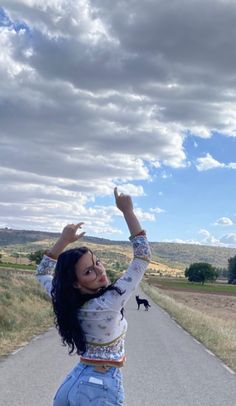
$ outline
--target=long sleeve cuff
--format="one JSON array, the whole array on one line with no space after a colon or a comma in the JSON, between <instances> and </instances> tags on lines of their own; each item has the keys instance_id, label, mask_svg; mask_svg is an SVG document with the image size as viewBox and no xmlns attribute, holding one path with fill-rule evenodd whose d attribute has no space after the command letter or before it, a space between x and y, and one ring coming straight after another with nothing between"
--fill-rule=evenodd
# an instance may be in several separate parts
<instances>
[{"instance_id":1,"label":"long sleeve cuff","mask_svg":"<svg viewBox=\"0 0 236 406\"><path fill-rule=\"evenodd\" d=\"M150 262L151 258L151 252L149 244L147 239L145 235L141 235L134 237L131 241L131 242L133 246L134 254L134 258L138 258L148 262Z\"/></svg>"},{"instance_id":2,"label":"long sleeve cuff","mask_svg":"<svg viewBox=\"0 0 236 406\"><path fill-rule=\"evenodd\" d=\"M38 266L37 265L36 271L36 275L52 275L54 271L57 261L45 255L44 255L42 260Z\"/></svg>"}]
</instances>

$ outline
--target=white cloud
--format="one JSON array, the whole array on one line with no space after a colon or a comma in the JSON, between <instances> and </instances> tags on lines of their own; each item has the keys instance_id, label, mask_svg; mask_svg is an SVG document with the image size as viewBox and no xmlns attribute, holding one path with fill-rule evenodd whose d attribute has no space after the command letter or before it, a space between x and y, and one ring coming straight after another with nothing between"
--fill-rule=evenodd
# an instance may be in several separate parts
<instances>
[{"instance_id":1,"label":"white cloud","mask_svg":"<svg viewBox=\"0 0 236 406\"><path fill-rule=\"evenodd\" d=\"M170 173L166 173L165 171L161 173L161 178L163 179L167 179L172 178L172 174Z\"/></svg>"},{"instance_id":2,"label":"white cloud","mask_svg":"<svg viewBox=\"0 0 236 406\"><path fill-rule=\"evenodd\" d=\"M205 157L198 158L196 167L198 171L204 171L215 168L224 168L225 166L226 165L215 160L208 152Z\"/></svg>"},{"instance_id":3,"label":"white cloud","mask_svg":"<svg viewBox=\"0 0 236 406\"><path fill-rule=\"evenodd\" d=\"M131 184L122 184L118 186L118 192L121 193L128 194L132 196L144 196L145 194L142 186L138 186Z\"/></svg>"},{"instance_id":4,"label":"white cloud","mask_svg":"<svg viewBox=\"0 0 236 406\"><path fill-rule=\"evenodd\" d=\"M236 163L229 163L227 166L227 167L232 169L236 169Z\"/></svg>"},{"instance_id":5,"label":"white cloud","mask_svg":"<svg viewBox=\"0 0 236 406\"><path fill-rule=\"evenodd\" d=\"M191 134L192 134L198 137L202 138L207 139L212 137L212 133L211 132L207 127L202 126L198 125L200 126L191 126ZM197 143L195 142L194 146L197 147Z\"/></svg>"},{"instance_id":6,"label":"white cloud","mask_svg":"<svg viewBox=\"0 0 236 406\"><path fill-rule=\"evenodd\" d=\"M223 247L236 248L236 233L226 234L220 237L217 237L211 234L208 230L204 229L200 229L198 233L202 235L204 237L199 243L203 245L221 246Z\"/></svg>"},{"instance_id":7,"label":"white cloud","mask_svg":"<svg viewBox=\"0 0 236 406\"><path fill-rule=\"evenodd\" d=\"M0 5L5 12L4 23L0 23L0 103L0 163L1 202L9 204L9 221L13 220L14 212L22 216L22 210L29 211L24 221L40 226L47 215L33 216L33 205L38 206L43 201L45 213L61 205L61 213L57 216L63 216L77 198L80 207L84 208L98 196L111 196L114 185L119 185L134 196L144 195L143 187L135 185L139 181L151 181L150 172L159 172L163 178L171 177L167 169L161 174L163 165L172 168L185 168L190 164L186 159L184 142L188 134L207 139L218 131L224 136L236 137L235 55L233 51L236 39L234 15L236 10L236 3L216 0L213 8L211 0L200 0L196 3L183 0L173 1L169 4L160 0L147 2L134 1L115 1L111 8L110 0L92 2L88 0L3 0ZM236 163L223 164L208 154L197 159L197 170L202 171L215 168L236 168ZM150 210L144 217L153 219L154 214Z\"/></svg>"},{"instance_id":8,"label":"white cloud","mask_svg":"<svg viewBox=\"0 0 236 406\"><path fill-rule=\"evenodd\" d=\"M159 214L160 213L164 213L165 211L165 210L158 207L154 208L152 208L149 210L153 213Z\"/></svg>"},{"instance_id":9,"label":"white cloud","mask_svg":"<svg viewBox=\"0 0 236 406\"><path fill-rule=\"evenodd\" d=\"M216 219L215 225L221 225L228 226L233 225L233 223L231 219L227 217L223 217L219 218L217 221Z\"/></svg>"},{"instance_id":10,"label":"white cloud","mask_svg":"<svg viewBox=\"0 0 236 406\"><path fill-rule=\"evenodd\" d=\"M197 161L196 167L198 171L204 171L217 168L221 168L236 169L236 163L230 163L228 164L222 163L213 158L208 152L205 157L198 158Z\"/></svg>"},{"instance_id":11,"label":"white cloud","mask_svg":"<svg viewBox=\"0 0 236 406\"><path fill-rule=\"evenodd\" d=\"M200 244L205 245L211 245L216 246L220 245L220 243L219 239L212 235L211 234L208 230L204 229L200 229L198 233L203 236L203 238L200 242Z\"/></svg>"},{"instance_id":12,"label":"white cloud","mask_svg":"<svg viewBox=\"0 0 236 406\"><path fill-rule=\"evenodd\" d=\"M200 242L195 240L186 240L178 238L174 239L164 239L163 242L170 243L188 244L193 244L200 245Z\"/></svg>"},{"instance_id":13,"label":"white cloud","mask_svg":"<svg viewBox=\"0 0 236 406\"><path fill-rule=\"evenodd\" d=\"M140 208L134 208L134 211L137 216L138 217L140 221L155 221L155 216L154 214L150 212L146 212L144 211Z\"/></svg>"},{"instance_id":14,"label":"white cloud","mask_svg":"<svg viewBox=\"0 0 236 406\"><path fill-rule=\"evenodd\" d=\"M205 237L206 238L208 238L210 235L209 231L205 229L200 229L198 233Z\"/></svg>"},{"instance_id":15,"label":"white cloud","mask_svg":"<svg viewBox=\"0 0 236 406\"><path fill-rule=\"evenodd\" d=\"M220 240L221 243L228 246L232 246L236 248L236 233L229 233L231 234L227 234L221 237Z\"/></svg>"}]
</instances>

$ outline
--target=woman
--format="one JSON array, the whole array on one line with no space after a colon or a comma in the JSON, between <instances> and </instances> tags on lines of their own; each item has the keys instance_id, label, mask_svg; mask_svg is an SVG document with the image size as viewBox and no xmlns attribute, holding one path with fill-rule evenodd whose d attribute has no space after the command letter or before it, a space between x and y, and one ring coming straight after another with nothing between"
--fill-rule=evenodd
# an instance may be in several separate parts
<instances>
[{"instance_id":1,"label":"woman","mask_svg":"<svg viewBox=\"0 0 236 406\"><path fill-rule=\"evenodd\" d=\"M125 363L124 342L125 335L127 328L127 323L122 314L123 307L141 280L150 259L150 251L144 230L142 230L138 220L134 214L132 201L129 195L118 194L116 187L114 191L117 207L123 214L131 235L130 239L133 245L134 257L126 272L115 283L110 284L104 267L100 260L87 247L82 247L63 251L69 244L81 238L85 233L75 234L83 223L66 225L55 245L46 253L37 269L37 278L51 296L55 315L56 325L61 336L64 344L68 345L71 353L75 350L80 356L80 362L68 375L56 393L54 400L54 406L81 406L124 405L124 393L122 381L121 368ZM50 275L55 268L54 278Z\"/></svg>"}]
</instances>

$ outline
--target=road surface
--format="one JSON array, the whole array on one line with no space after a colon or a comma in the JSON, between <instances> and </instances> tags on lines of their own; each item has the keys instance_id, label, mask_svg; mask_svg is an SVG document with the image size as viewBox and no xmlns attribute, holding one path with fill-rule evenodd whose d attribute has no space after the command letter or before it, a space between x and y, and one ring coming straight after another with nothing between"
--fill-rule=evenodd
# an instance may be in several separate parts
<instances>
[{"instance_id":1,"label":"road surface","mask_svg":"<svg viewBox=\"0 0 236 406\"><path fill-rule=\"evenodd\" d=\"M147 313L143 307L138 311L134 297L132 297L125 311L129 326L126 344L127 362L123 370L125 382L126 400L126 406L236 406L236 375L222 363L219 359L209 352L175 323L166 312L161 309L150 300L152 306ZM68 357L66 348L62 347L56 331L53 327L47 332L34 339L26 346L0 361L0 405L7 406L51 406L53 395L66 374L77 362L77 356ZM141 292L141 297L146 296Z\"/></svg>"}]
</instances>

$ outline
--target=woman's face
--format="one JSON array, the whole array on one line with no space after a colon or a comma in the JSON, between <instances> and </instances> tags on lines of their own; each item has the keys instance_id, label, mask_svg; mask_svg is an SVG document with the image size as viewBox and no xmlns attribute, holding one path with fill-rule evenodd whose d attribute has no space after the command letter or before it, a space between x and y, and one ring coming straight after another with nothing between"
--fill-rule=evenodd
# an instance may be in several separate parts
<instances>
[{"instance_id":1,"label":"woman's face","mask_svg":"<svg viewBox=\"0 0 236 406\"><path fill-rule=\"evenodd\" d=\"M88 251L80 258L75 267L76 271L77 280L76 287L83 293L96 293L99 289L108 285L109 281L104 267L100 260L92 253Z\"/></svg>"}]
</instances>

